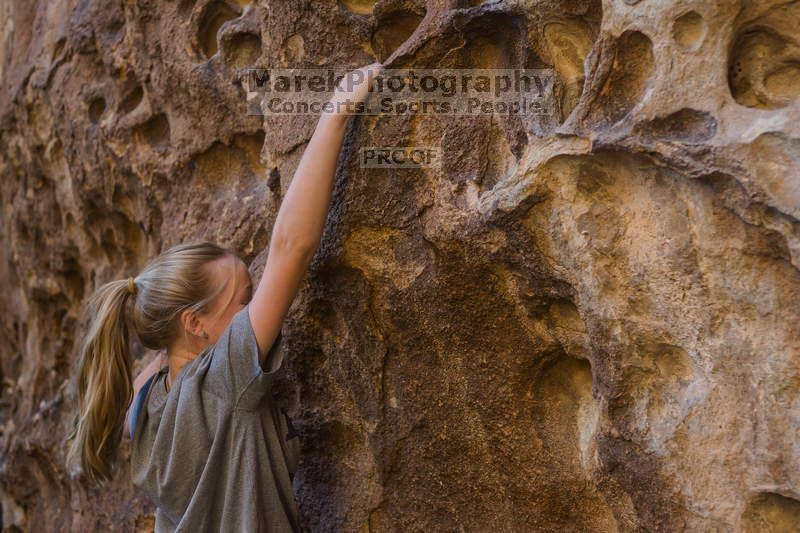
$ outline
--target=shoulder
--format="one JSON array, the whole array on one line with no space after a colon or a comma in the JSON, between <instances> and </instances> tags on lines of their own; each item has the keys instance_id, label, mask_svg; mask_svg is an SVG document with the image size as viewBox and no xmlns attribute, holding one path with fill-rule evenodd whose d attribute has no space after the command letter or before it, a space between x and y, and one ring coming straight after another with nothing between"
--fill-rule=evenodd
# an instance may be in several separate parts
<instances>
[{"instance_id":1,"label":"shoulder","mask_svg":"<svg viewBox=\"0 0 800 533\"><path fill-rule=\"evenodd\" d=\"M159 384L163 387L163 380L168 370L168 367L164 367L147 379L137 393L129 413L128 430L130 437L133 438L142 410L146 404L151 395L151 391L156 391L159 389L153 385Z\"/></svg>"}]
</instances>

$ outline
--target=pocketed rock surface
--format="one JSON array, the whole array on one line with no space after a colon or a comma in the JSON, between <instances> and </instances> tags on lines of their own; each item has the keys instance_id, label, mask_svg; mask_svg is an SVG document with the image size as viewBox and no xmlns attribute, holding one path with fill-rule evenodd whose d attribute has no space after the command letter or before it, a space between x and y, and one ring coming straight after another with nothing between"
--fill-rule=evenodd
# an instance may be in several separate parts
<instances>
[{"instance_id":1,"label":"pocketed rock surface","mask_svg":"<svg viewBox=\"0 0 800 533\"><path fill-rule=\"evenodd\" d=\"M209 240L237 249L256 279L264 268L271 226L317 117L247 115L240 67L353 68L387 58L392 68L554 68L556 79L556 110L551 116L364 116L353 120L340 161L334 200L323 242L284 328L288 351L274 393L301 435L303 454L294 483L304 522L311 531L796 531L800 514L800 1L544 0L533 1L367 0L238 3L221 0L83 2L9 0L0 5L0 167L1 173L0 322L0 496L4 529L31 531L147 530L153 526L152 505L132 487L124 459L112 485L97 491L72 479L64 466L64 436L75 410L75 392L69 377L85 325L79 310L99 284L137 274L157 252L182 241ZM423 169L364 169L357 160L361 146L439 146L442 166ZM153 355L134 344L137 371Z\"/></svg>"}]
</instances>

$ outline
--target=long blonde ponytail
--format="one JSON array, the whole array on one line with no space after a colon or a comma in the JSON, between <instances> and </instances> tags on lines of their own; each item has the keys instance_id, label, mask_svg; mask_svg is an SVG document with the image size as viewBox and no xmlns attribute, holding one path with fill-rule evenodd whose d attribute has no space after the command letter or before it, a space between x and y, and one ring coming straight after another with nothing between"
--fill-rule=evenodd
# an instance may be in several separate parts
<instances>
[{"instance_id":1,"label":"long blonde ponytail","mask_svg":"<svg viewBox=\"0 0 800 533\"><path fill-rule=\"evenodd\" d=\"M81 348L78 366L77 386L79 398L79 419L72 436L73 440L68 453L68 463L79 464L81 469L93 483L99 483L110 478L110 465L121 438L122 425L118 419L126 412L132 395L132 388L129 322L126 318L125 308L131 296L126 279L107 283L99 288L88 300L86 310L93 318Z\"/></svg>"}]
</instances>

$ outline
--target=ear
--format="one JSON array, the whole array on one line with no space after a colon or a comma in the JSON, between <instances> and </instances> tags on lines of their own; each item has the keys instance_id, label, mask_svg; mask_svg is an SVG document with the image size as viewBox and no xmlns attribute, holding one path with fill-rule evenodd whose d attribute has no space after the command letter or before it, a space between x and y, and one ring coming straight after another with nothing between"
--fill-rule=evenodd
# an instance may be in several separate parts
<instances>
[{"instance_id":1,"label":"ear","mask_svg":"<svg viewBox=\"0 0 800 533\"><path fill-rule=\"evenodd\" d=\"M200 322L198 315L195 311L187 309L181 312L181 322L185 330L189 333L195 336L201 336L203 330L203 326Z\"/></svg>"}]
</instances>

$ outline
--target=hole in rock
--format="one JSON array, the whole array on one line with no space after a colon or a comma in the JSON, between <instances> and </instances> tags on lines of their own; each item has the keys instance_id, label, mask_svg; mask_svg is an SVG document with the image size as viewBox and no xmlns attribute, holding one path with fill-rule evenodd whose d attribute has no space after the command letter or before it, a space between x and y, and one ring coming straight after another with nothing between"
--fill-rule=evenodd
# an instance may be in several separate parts
<instances>
[{"instance_id":1,"label":"hole in rock","mask_svg":"<svg viewBox=\"0 0 800 533\"><path fill-rule=\"evenodd\" d=\"M654 58L651 40L641 32L635 31L626 31L621 35L616 44L611 70L604 85L597 96L590 118L591 122L596 122L602 125L612 125L625 117L633 108L643 95L654 68Z\"/></svg>"},{"instance_id":2,"label":"hole in rock","mask_svg":"<svg viewBox=\"0 0 800 533\"><path fill-rule=\"evenodd\" d=\"M105 34L108 38L108 42L113 43L117 42L124 37L125 31L125 21L123 16L120 12L120 18L115 19L109 22L106 28Z\"/></svg>"},{"instance_id":3,"label":"hole in rock","mask_svg":"<svg viewBox=\"0 0 800 533\"><path fill-rule=\"evenodd\" d=\"M575 304L569 300L557 300L550 303L548 311L552 322L555 327L561 328L572 331L581 332L585 332L585 325Z\"/></svg>"},{"instance_id":4,"label":"hole in rock","mask_svg":"<svg viewBox=\"0 0 800 533\"><path fill-rule=\"evenodd\" d=\"M136 127L136 133L144 139L147 143L155 148L163 149L169 146L170 128L168 120L165 114L161 113L152 117L146 122Z\"/></svg>"},{"instance_id":5,"label":"hole in rock","mask_svg":"<svg viewBox=\"0 0 800 533\"><path fill-rule=\"evenodd\" d=\"M484 169L479 183L481 191L490 190L499 182L504 180L513 174L516 170L518 166L518 161L512 151L506 136L506 133L498 122L499 117L492 117L490 128L488 131L487 142L483 156L484 164Z\"/></svg>"},{"instance_id":6,"label":"hole in rock","mask_svg":"<svg viewBox=\"0 0 800 533\"><path fill-rule=\"evenodd\" d=\"M124 114L129 113L138 107L141 102L143 98L143 90L141 86L137 86L129 93L125 97L122 101L119 106L119 111Z\"/></svg>"},{"instance_id":7,"label":"hole in rock","mask_svg":"<svg viewBox=\"0 0 800 533\"><path fill-rule=\"evenodd\" d=\"M636 126L635 132L650 138L696 143L707 141L715 135L717 130L717 120L708 113L688 108L684 108L665 117L659 117L648 122Z\"/></svg>"},{"instance_id":8,"label":"hole in rock","mask_svg":"<svg viewBox=\"0 0 800 533\"><path fill-rule=\"evenodd\" d=\"M774 0L746 6L740 15L740 20L748 20L747 24L737 30L730 53L728 72L729 85L733 98L740 104L748 107L762 109L778 109L788 106L800 97L800 43L796 38L797 28L800 23L800 2L781 2Z\"/></svg>"},{"instance_id":9,"label":"hole in rock","mask_svg":"<svg viewBox=\"0 0 800 533\"><path fill-rule=\"evenodd\" d=\"M74 258L70 257L65 259L63 267L61 271L64 278L69 297L79 301L83 298L85 287L82 273L83 271L79 261Z\"/></svg>"},{"instance_id":10,"label":"hole in rock","mask_svg":"<svg viewBox=\"0 0 800 533\"><path fill-rule=\"evenodd\" d=\"M281 184L280 177L280 170L276 167L272 167L269 172L269 176L267 184L269 189L275 194L279 189Z\"/></svg>"},{"instance_id":11,"label":"hole in rock","mask_svg":"<svg viewBox=\"0 0 800 533\"><path fill-rule=\"evenodd\" d=\"M349 11L356 14L361 15L371 15L377 0L341 0L341 4Z\"/></svg>"},{"instance_id":12,"label":"hole in rock","mask_svg":"<svg viewBox=\"0 0 800 533\"><path fill-rule=\"evenodd\" d=\"M492 35L479 36L472 39L467 49L468 53L467 59L469 64L478 69L487 68L502 68L507 57L506 52L506 37L502 34L496 34Z\"/></svg>"},{"instance_id":13,"label":"hole in rock","mask_svg":"<svg viewBox=\"0 0 800 533\"><path fill-rule=\"evenodd\" d=\"M378 24L377 30L373 34L371 43L374 51L379 61L384 61L407 40L414 32L424 17L424 12L419 13L407 10L400 10L381 14Z\"/></svg>"},{"instance_id":14,"label":"hole in rock","mask_svg":"<svg viewBox=\"0 0 800 533\"><path fill-rule=\"evenodd\" d=\"M672 35L677 44L686 50L695 50L701 45L706 33L706 26L703 17L695 11L691 11L680 16L673 22Z\"/></svg>"},{"instance_id":15,"label":"hole in rock","mask_svg":"<svg viewBox=\"0 0 800 533\"><path fill-rule=\"evenodd\" d=\"M765 77L764 84L766 91L781 101L789 101L796 97L800 92L800 63L791 63L780 67L776 70L770 73Z\"/></svg>"},{"instance_id":16,"label":"hole in rock","mask_svg":"<svg viewBox=\"0 0 800 533\"><path fill-rule=\"evenodd\" d=\"M466 68L489 69L518 68L522 67L525 60L523 46L525 31L525 23L524 18L501 13L490 13L471 20L462 32L467 42L460 54L461 65L455 65Z\"/></svg>"},{"instance_id":17,"label":"hole in rock","mask_svg":"<svg viewBox=\"0 0 800 533\"><path fill-rule=\"evenodd\" d=\"M264 142L265 134L262 132L254 134L236 134L230 146L216 141L210 148L196 156L192 161L198 175L205 183L217 185L229 184L232 174L238 178L259 177L264 175L265 169L260 160L260 153Z\"/></svg>"},{"instance_id":18,"label":"hole in rock","mask_svg":"<svg viewBox=\"0 0 800 533\"><path fill-rule=\"evenodd\" d=\"M800 522L800 501L771 492L760 492L750 500L742 517L742 524L746 533L780 532L797 531L797 527Z\"/></svg>"},{"instance_id":19,"label":"hole in rock","mask_svg":"<svg viewBox=\"0 0 800 533\"><path fill-rule=\"evenodd\" d=\"M590 466L591 456L593 452L593 439L599 421L600 413L599 402L592 396L592 375L591 366L588 361L561 354L543 369L535 384L536 397L534 419L537 432L546 448L558 454L558 464L565 470L581 476Z\"/></svg>"},{"instance_id":20,"label":"hole in rock","mask_svg":"<svg viewBox=\"0 0 800 533\"><path fill-rule=\"evenodd\" d=\"M102 115L106 108L106 103L103 97L97 97L92 99L89 105L89 109L88 110L90 121L94 124L98 123Z\"/></svg>"},{"instance_id":21,"label":"hole in rock","mask_svg":"<svg viewBox=\"0 0 800 533\"><path fill-rule=\"evenodd\" d=\"M218 33L223 24L228 21L239 17L240 13L235 10L226 2L219 0L209 4L200 22L199 41L204 55L206 59L210 58L218 52Z\"/></svg>"},{"instance_id":22,"label":"hole in rock","mask_svg":"<svg viewBox=\"0 0 800 533\"><path fill-rule=\"evenodd\" d=\"M541 408L537 411L537 427L544 440L556 449L573 452L575 457L579 454L581 437L584 432L582 426L584 421L575 416L578 411L585 410L587 406L596 403L591 394L592 378L590 365L587 361L561 355L544 370L537 381L538 403Z\"/></svg>"},{"instance_id":23,"label":"hole in rock","mask_svg":"<svg viewBox=\"0 0 800 533\"><path fill-rule=\"evenodd\" d=\"M314 372L324 365L328 358L324 351L318 347L309 347L303 351L304 356L301 361L298 362L298 370L310 373Z\"/></svg>"},{"instance_id":24,"label":"hole in rock","mask_svg":"<svg viewBox=\"0 0 800 533\"><path fill-rule=\"evenodd\" d=\"M62 37L57 42L51 55L51 59L50 60L52 64L55 60L59 57L63 51L66 43L66 38Z\"/></svg>"},{"instance_id":25,"label":"hole in rock","mask_svg":"<svg viewBox=\"0 0 800 533\"><path fill-rule=\"evenodd\" d=\"M324 443L326 449L337 450L351 451L357 449L363 440L363 438L358 429L339 420L331 420L323 423L318 429L314 440L320 443Z\"/></svg>"},{"instance_id":26,"label":"hole in rock","mask_svg":"<svg viewBox=\"0 0 800 533\"><path fill-rule=\"evenodd\" d=\"M252 67L260 56L262 52L262 44L260 39L257 35L250 33L239 33L234 35L223 45L225 52L224 54L226 62L238 68Z\"/></svg>"}]
</instances>

